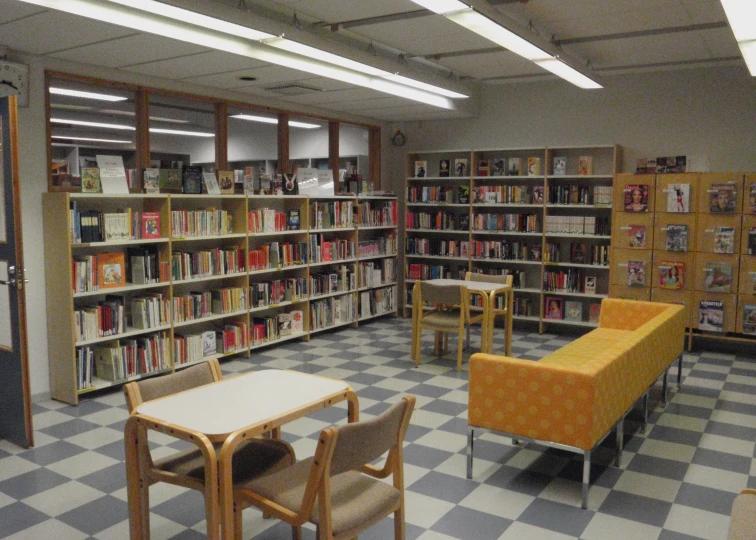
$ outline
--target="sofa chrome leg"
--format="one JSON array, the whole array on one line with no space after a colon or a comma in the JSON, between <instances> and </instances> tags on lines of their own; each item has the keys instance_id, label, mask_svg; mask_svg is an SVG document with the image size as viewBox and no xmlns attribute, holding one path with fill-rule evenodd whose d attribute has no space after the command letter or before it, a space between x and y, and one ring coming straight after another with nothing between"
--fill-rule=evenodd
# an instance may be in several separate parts
<instances>
[{"instance_id":1,"label":"sofa chrome leg","mask_svg":"<svg viewBox=\"0 0 756 540\"><path fill-rule=\"evenodd\" d=\"M474 429L468 425L467 448L467 469L466 473L468 479L472 479L473 473L473 456L474 434Z\"/></svg>"},{"instance_id":2,"label":"sofa chrome leg","mask_svg":"<svg viewBox=\"0 0 756 540\"><path fill-rule=\"evenodd\" d=\"M616 448L617 452L616 459L616 466L618 469L621 465L621 458L623 449L624 435L624 417L618 421L616 428Z\"/></svg>"},{"instance_id":3,"label":"sofa chrome leg","mask_svg":"<svg viewBox=\"0 0 756 540\"><path fill-rule=\"evenodd\" d=\"M647 390L643 396L643 420L642 433L646 434L648 422L648 408L649 394L650 390Z\"/></svg>"},{"instance_id":4,"label":"sofa chrome leg","mask_svg":"<svg viewBox=\"0 0 756 540\"><path fill-rule=\"evenodd\" d=\"M678 359L678 374L677 383L678 389L680 388L681 384L682 362L683 364L683 354L680 354L679 358Z\"/></svg>"},{"instance_id":5,"label":"sofa chrome leg","mask_svg":"<svg viewBox=\"0 0 756 540\"><path fill-rule=\"evenodd\" d=\"M591 451L587 450L584 453L583 476L582 494L581 507L583 509L587 509L588 495L590 478L591 458Z\"/></svg>"},{"instance_id":6,"label":"sofa chrome leg","mask_svg":"<svg viewBox=\"0 0 756 540\"><path fill-rule=\"evenodd\" d=\"M668 378L668 374L669 368L667 368L664 372L663 378L662 395L662 406L666 406L667 402L667 398Z\"/></svg>"},{"instance_id":7,"label":"sofa chrome leg","mask_svg":"<svg viewBox=\"0 0 756 540\"><path fill-rule=\"evenodd\" d=\"M515 445L519 445L519 440L514 438L512 440L512 444Z\"/></svg>"}]
</instances>

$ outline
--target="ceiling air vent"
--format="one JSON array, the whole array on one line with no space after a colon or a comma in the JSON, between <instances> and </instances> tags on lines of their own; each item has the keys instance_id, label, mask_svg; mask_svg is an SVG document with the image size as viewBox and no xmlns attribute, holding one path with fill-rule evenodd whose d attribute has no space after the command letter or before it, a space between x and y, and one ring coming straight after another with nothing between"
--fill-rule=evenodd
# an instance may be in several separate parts
<instances>
[{"instance_id":1,"label":"ceiling air vent","mask_svg":"<svg viewBox=\"0 0 756 540\"><path fill-rule=\"evenodd\" d=\"M264 87L265 90L274 93L281 95L294 96L307 94L315 92L322 92L323 90L319 88L299 83L287 83Z\"/></svg>"}]
</instances>

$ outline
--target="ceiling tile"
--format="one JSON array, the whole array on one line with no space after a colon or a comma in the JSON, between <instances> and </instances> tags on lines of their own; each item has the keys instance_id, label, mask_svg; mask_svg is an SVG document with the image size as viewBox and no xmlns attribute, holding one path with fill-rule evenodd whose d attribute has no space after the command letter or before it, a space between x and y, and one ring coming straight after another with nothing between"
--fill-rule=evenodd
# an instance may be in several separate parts
<instances>
[{"instance_id":1,"label":"ceiling tile","mask_svg":"<svg viewBox=\"0 0 756 540\"><path fill-rule=\"evenodd\" d=\"M325 106L332 104L379 99L387 97L385 93L378 92L370 89L359 87L354 87L349 89L310 94L290 97L289 99L298 103L305 104ZM401 100L406 104L407 100Z\"/></svg>"},{"instance_id":2,"label":"ceiling tile","mask_svg":"<svg viewBox=\"0 0 756 540\"><path fill-rule=\"evenodd\" d=\"M503 49L499 52L443 58L438 63L458 73L464 73L475 78L482 79L493 77L539 73L543 70L531 62Z\"/></svg>"},{"instance_id":3,"label":"ceiling tile","mask_svg":"<svg viewBox=\"0 0 756 540\"><path fill-rule=\"evenodd\" d=\"M274 65L267 65L261 67L195 77L184 78L187 82L220 88L231 89L244 92L246 88L258 86L264 86L284 82L295 81L312 78L312 74ZM242 76L256 77L257 81L243 81L238 78Z\"/></svg>"},{"instance_id":4,"label":"ceiling tile","mask_svg":"<svg viewBox=\"0 0 756 540\"><path fill-rule=\"evenodd\" d=\"M55 10L50 10L3 25L0 29L0 43L7 45L14 49L34 54L47 54L53 52L130 35L135 34L135 31L86 18L79 17Z\"/></svg>"},{"instance_id":5,"label":"ceiling tile","mask_svg":"<svg viewBox=\"0 0 756 540\"><path fill-rule=\"evenodd\" d=\"M171 58L208 51L209 49L192 44L151 34L139 34L135 35L100 43L70 49L52 54L54 57L81 62L92 63L99 65L116 68Z\"/></svg>"},{"instance_id":6,"label":"ceiling tile","mask_svg":"<svg viewBox=\"0 0 756 540\"><path fill-rule=\"evenodd\" d=\"M416 11L423 8L407 0L383 0L379 1L371 0L274 0L279 4L284 5L289 8L328 23L340 22L375 17L410 11Z\"/></svg>"},{"instance_id":7,"label":"ceiling tile","mask_svg":"<svg viewBox=\"0 0 756 540\"><path fill-rule=\"evenodd\" d=\"M264 66L264 62L258 60L221 51L210 51L181 57L129 66L123 69L148 75L158 76L173 79L184 79L233 71L239 71Z\"/></svg>"},{"instance_id":8,"label":"ceiling tile","mask_svg":"<svg viewBox=\"0 0 756 540\"><path fill-rule=\"evenodd\" d=\"M728 27L720 29L699 32L697 33L707 48L710 52L712 57L719 58L734 56L741 57L740 50L733 36L731 29Z\"/></svg>"},{"instance_id":9,"label":"ceiling tile","mask_svg":"<svg viewBox=\"0 0 756 540\"><path fill-rule=\"evenodd\" d=\"M16 0L0 0L0 25L35 14L46 11L44 8L20 2ZM0 33L4 32L4 28L0 28Z\"/></svg>"}]
</instances>

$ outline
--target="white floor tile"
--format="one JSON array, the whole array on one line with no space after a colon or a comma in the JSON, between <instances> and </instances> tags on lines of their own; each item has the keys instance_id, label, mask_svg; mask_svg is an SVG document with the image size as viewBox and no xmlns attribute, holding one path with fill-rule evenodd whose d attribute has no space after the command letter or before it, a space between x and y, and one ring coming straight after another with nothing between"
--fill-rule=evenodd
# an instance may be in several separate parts
<instances>
[{"instance_id":1,"label":"white floor tile","mask_svg":"<svg viewBox=\"0 0 756 540\"><path fill-rule=\"evenodd\" d=\"M576 537L571 536L538 527L524 523L518 522L514 522L497 540L577 540Z\"/></svg>"},{"instance_id":2,"label":"white floor tile","mask_svg":"<svg viewBox=\"0 0 756 540\"><path fill-rule=\"evenodd\" d=\"M719 469L691 463L684 478L685 482L716 489L737 493L746 487L748 480L748 475L739 473L731 472Z\"/></svg>"},{"instance_id":3,"label":"white floor tile","mask_svg":"<svg viewBox=\"0 0 756 540\"><path fill-rule=\"evenodd\" d=\"M581 535L581 540L605 540L620 537L624 540L656 540L661 532L661 528L605 514L597 513Z\"/></svg>"},{"instance_id":4,"label":"white floor tile","mask_svg":"<svg viewBox=\"0 0 756 540\"><path fill-rule=\"evenodd\" d=\"M520 515L536 498L522 493L482 484L466 497L459 504L464 507L494 515L512 520L517 519Z\"/></svg>"},{"instance_id":5,"label":"white floor tile","mask_svg":"<svg viewBox=\"0 0 756 540\"><path fill-rule=\"evenodd\" d=\"M704 433L699 443L699 447L726 453L738 455L751 458L754 454L756 442L739 439L706 433Z\"/></svg>"},{"instance_id":6,"label":"white floor tile","mask_svg":"<svg viewBox=\"0 0 756 540\"><path fill-rule=\"evenodd\" d=\"M663 527L666 529L706 540L725 540L729 524L729 517L724 515L705 511L681 505L675 504L672 508Z\"/></svg>"},{"instance_id":7,"label":"white floor tile","mask_svg":"<svg viewBox=\"0 0 756 540\"><path fill-rule=\"evenodd\" d=\"M66 540L83 540L89 537L88 535L62 522L55 519L51 519L9 536L5 537L5 540L36 540L45 539Z\"/></svg>"},{"instance_id":8,"label":"white floor tile","mask_svg":"<svg viewBox=\"0 0 756 540\"><path fill-rule=\"evenodd\" d=\"M405 491L405 522L428 529L446 514L450 510L454 507L453 503L447 502L410 491Z\"/></svg>"},{"instance_id":9,"label":"white floor tile","mask_svg":"<svg viewBox=\"0 0 756 540\"><path fill-rule=\"evenodd\" d=\"M674 502L682 482L645 474L637 472L625 470L612 488L617 490L641 496L657 499L668 502Z\"/></svg>"},{"instance_id":10,"label":"white floor tile","mask_svg":"<svg viewBox=\"0 0 756 540\"><path fill-rule=\"evenodd\" d=\"M69 478L74 479L87 475L118 463L119 461L93 451L87 451L57 462L47 466L47 468Z\"/></svg>"},{"instance_id":11,"label":"white floor tile","mask_svg":"<svg viewBox=\"0 0 756 540\"><path fill-rule=\"evenodd\" d=\"M103 492L75 481L71 481L60 485L37 494L23 499L24 503L33 508L50 516L54 517L69 511L93 501L104 495Z\"/></svg>"}]
</instances>

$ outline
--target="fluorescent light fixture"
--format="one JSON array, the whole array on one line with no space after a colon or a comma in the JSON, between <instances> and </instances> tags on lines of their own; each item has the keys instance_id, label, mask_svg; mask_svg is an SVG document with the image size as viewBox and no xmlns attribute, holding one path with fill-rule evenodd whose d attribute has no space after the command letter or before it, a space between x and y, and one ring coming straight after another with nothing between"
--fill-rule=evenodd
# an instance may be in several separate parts
<instances>
[{"instance_id":1,"label":"fluorescent light fixture","mask_svg":"<svg viewBox=\"0 0 756 540\"><path fill-rule=\"evenodd\" d=\"M157 128L151 128L148 130L152 133L169 134L181 135L185 136L208 137L214 137L215 133L187 131Z\"/></svg>"},{"instance_id":2,"label":"fluorescent light fixture","mask_svg":"<svg viewBox=\"0 0 756 540\"><path fill-rule=\"evenodd\" d=\"M602 86L565 63L555 58L552 59L536 61L535 63L541 67L551 72L565 80L583 89L597 89L602 88Z\"/></svg>"},{"instance_id":3,"label":"fluorescent light fixture","mask_svg":"<svg viewBox=\"0 0 756 540\"><path fill-rule=\"evenodd\" d=\"M756 76L756 3L752 0L720 0L726 14L729 23L747 66L752 76Z\"/></svg>"},{"instance_id":4,"label":"fluorescent light fixture","mask_svg":"<svg viewBox=\"0 0 756 540\"><path fill-rule=\"evenodd\" d=\"M348 67L304 55L304 49L298 53L262 43L276 36L152 0L20 0L27 3L84 17L124 27L254 59L341 81L446 109L455 109L453 102L440 92L449 92L441 89L431 92L426 88L385 79L380 75L370 75Z\"/></svg>"},{"instance_id":5,"label":"fluorescent light fixture","mask_svg":"<svg viewBox=\"0 0 756 540\"><path fill-rule=\"evenodd\" d=\"M126 125L106 123L75 120L56 118L51 118L50 121L52 123L76 125L78 126L95 127L120 130L130 130L134 131L135 127Z\"/></svg>"},{"instance_id":6,"label":"fluorescent light fixture","mask_svg":"<svg viewBox=\"0 0 756 540\"><path fill-rule=\"evenodd\" d=\"M72 140L79 141L97 142L106 143L131 144L133 141L125 140L104 139L96 138L79 137L69 136L60 136L52 135L51 138L54 139Z\"/></svg>"},{"instance_id":7,"label":"fluorescent light fixture","mask_svg":"<svg viewBox=\"0 0 756 540\"><path fill-rule=\"evenodd\" d=\"M271 124L278 124L278 119L275 118L243 114L238 114L234 115L231 115L231 118ZM320 125L290 120L288 123L290 127L296 127L308 129L316 129L321 127Z\"/></svg>"},{"instance_id":8,"label":"fluorescent light fixture","mask_svg":"<svg viewBox=\"0 0 756 540\"><path fill-rule=\"evenodd\" d=\"M416 3L429 10L439 14L444 14L469 8L469 6L457 0L412 0Z\"/></svg>"},{"instance_id":9,"label":"fluorescent light fixture","mask_svg":"<svg viewBox=\"0 0 756 540\"><path fill-rule=\"evenodd\" d=\"M127 101L127 97L105 94L90 92L54 87L50 87L48 91L52 94L89 99L99 100L112 102Z\"/></svg>"},{"instance_id":10,"label":"fluorescent light fixture","mask_svg":"<svg viewBox=\"0 0 756 540\"><path fill-rule=\"evenodd\" d=\"M50 106L51 109L74 110L78 111L83 110L92 110L95 108L90 106L69 105L67 104L51 103Z\"/></svg>"},{"instance_id":11,"label":"fluorescent light fixture","mask_svg":"<svg viewBox=\"0 0 756 540\"><path fill-rule=\"evenodd\" d=\"M756 77L756 40L750 40L752 41L740 42L738 44L742 54L749 70L752 76Z\"/></svg>"}]
</instances>

